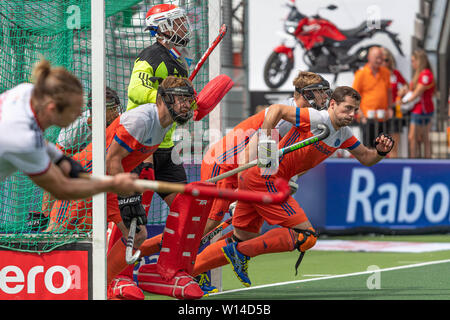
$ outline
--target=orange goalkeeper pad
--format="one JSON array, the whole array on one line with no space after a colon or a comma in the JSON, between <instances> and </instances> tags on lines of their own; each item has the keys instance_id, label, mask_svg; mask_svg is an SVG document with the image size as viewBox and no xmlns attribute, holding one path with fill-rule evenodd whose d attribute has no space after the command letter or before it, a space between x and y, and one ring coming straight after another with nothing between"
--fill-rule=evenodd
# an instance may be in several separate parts
<instances>
[{"instance_id":1,"label":"orange goalkeeper pad","mask_svg":"<svg viewBox=\"0 0 450 320\"><path fill-rule=\"evenodd\" d=\"M197 97L197 108L194 114L194 121L199 121L211 112L223 98L227 92L231 89L234 84L230 77L224 74L221 74L210 81L200 92Z\"/></svg>"}]
</instances>

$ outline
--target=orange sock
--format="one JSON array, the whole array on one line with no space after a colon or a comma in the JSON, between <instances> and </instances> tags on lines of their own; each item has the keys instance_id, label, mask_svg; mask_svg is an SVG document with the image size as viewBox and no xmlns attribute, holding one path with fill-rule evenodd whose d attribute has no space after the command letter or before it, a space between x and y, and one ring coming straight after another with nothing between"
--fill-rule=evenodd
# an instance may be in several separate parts
<instances>
[{"instance_id":1,"label":"orange sock","mask_svg":"<svg viewBox=\"0 0 450 320\"><path fill-rule=\"evenodd\" d=\"M162 233L160 234L155 236L144 241L139 249L141 250L141 256L149 256L156 253L160 251L161 247L160 247L162 239Z\"/></svg>"},{"instance_id":2,"label":"orange sock","mask_svg":"<svg viewBox=\"0 0 450 320\"><path fill-rule=\"evenodd\" d=\"M108 284L128 266L125 260L126 247L122 240L120 239L114 243L114 244L110 249L107 256L107 282Z\"/></svg>"},{"instance_id":3,"label":"orange sock","mask_svg":"<svg viewBox=\"0 0 450 320\"><path fill-rule=\"evenodd\" d=\"M250 257L254 257L261 254L283 252L290 251L294 250L294 246L296 242L296 238L291 229L285 228L276 228L266 232L262 235L252 239L246 241L240 242L237 246L238 251L245 255Z\"/></svg>"},{"instance_id":4,"label":"orange sock","mask_svg":"<svg viewBox=\"0 0 450 320\"><path fill-rule=\"evenodd\" d=\"M214 243L213 243L208 246L197 256L192 274L194 277L202 273L215 268L228 264L228 262L223 253L221 249L223 247L227 244L225 240L220 240Z\"/></svg>"}]
</instances>

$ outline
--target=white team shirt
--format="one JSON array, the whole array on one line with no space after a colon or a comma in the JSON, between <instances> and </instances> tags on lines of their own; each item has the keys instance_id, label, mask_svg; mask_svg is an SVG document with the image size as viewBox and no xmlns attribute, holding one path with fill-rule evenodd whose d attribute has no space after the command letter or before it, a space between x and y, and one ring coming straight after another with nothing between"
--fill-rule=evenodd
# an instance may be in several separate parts
<instances>
[{"instance_id":1,"label":"white team shirt","mask_svg":"<svg viewBox=\"0 0 450 320\"><path fill-rule=\"evenodd\" d=\"M157 105L153 103L148 103L127 111L121 115L118 129L116 129L116 138L118 137L118 133L121 132L121 127L123 127L128 135L123 138L125 138L123 142L139 145L139 144L146 147L157 147L163 141L165 136L170 129L172 125L163 128L160 123Z\"/></svg>"},{"instance_id":2,"label":"white team shirt","mask_svg":"<svg viewBox=\"0 0 450 320\"><path fill-rule=\"evenodd\" d=\"M325 139L320 142L324 143L329 148L322 150L324 153L329 152L333 152L342 147L346 149L351 150L355 148L361 144L356 138L353 133L350 127L346 126L336 130L332 124L328 110L317 110L312 108L308 108L310 120L311 127L311 131L315 136L321 132L319 128L318 129L318 124L323 123L329 127L330 131L329 136Z\"/></svg>"},{"instance_id":3,"label":"white team shirt","mask_svg":"<svg viewBox=\"0 0 450 320\"><path fill-rule=\"evenodd\" d=\"M46 141L43 137L43 132L39 125L31 108L30 101L34 84L23 83L0 95L0 182L4 179L19 170L30 176L43 174L48 170L52 161L60 157L62 154L54 145Z\"/></svg>"}]
</instances>

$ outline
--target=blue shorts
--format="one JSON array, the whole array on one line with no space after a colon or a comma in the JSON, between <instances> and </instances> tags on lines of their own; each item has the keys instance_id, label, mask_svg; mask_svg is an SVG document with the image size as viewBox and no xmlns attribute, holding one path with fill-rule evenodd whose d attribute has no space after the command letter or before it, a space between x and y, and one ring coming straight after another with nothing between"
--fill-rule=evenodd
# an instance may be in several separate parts
<instances>
[{"instance_id":1,"label":"blue shorts","mask_svg":"<svg viewBox=\"0 0 450 320\"><path fill-rule=\"evenodd\" d=\"M426 114L419 114L411 113L410 116L410 123L417 125L424 126L428 125L430 122L433 115L433 112Z\"/></svg>"}]
</instances>

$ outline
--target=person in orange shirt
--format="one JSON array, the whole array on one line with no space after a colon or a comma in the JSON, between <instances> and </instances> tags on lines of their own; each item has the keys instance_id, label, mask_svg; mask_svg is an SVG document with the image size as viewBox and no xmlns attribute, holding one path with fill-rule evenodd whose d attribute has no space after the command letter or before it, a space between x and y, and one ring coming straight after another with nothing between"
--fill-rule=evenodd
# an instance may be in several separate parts
<instances>
[{"instance_id":1,"label":"person in orange shirt","mask_svg":"<svg viewBox=\"0 0 450 320\"><path fill-rule=\"evenodd\" d=\"M330 135L325 139L316 143L280 157L278 170L275 174L269 175L261 174L260 168L254 167L241 173L239 180L239 189L257 191L262 190L276 193L274 182L277 178L287 178L304 172L316 166L334 153L338 148L346 148L363 165L372 166L384 158L390 151L394 143L391 137L386 134L380 134L376 139L376 145L374 149L364 146L356 139L348 125L352 122L359 107L360 95L350 87L339 87L332 93L328 110L318 110L311 108L294 109L283 105L272 105L269 109L260 130L267 135L282 118L294 125L278 144L279 149L285 147L312 136L318 134L318 125L324 123L330 128ZM291 195L286 201L280 204L250 204L239 202L234 211L232 223L234 228L234 233L232 237L225 240L220 240L210 245L197 256L193 272L193 276L228 263L232 264L234 272L245 286L251 286L247 271L249 258L262 254L291 251L297 249L303 253L315 245L318 236L303 210ZM264 221L282 227L272 229L262 235L258 234ZM249 143L249 149L256 148L258 138L254 137ZM249 150L248 154L253 154L253 150Z\"/></svg>"},{"instance_id":2,"label":"person in orange shirt","mask_svg":"<svg viewBox=\"0 0 450 320\"><path fill-rule=\"evenodd\" d=\"M359 119L362 128L363 142L365 145L373 147L373 142L375 138L381 132L386 132L387 123L386 121L392 117L392 110L388 107L391 100L392 102L392 91L390 85L390 72L388 68L382 66L384 58L382 48L375 46L369 49L367 64L356 72L352 86L361 96Z\"/></svg>"}]
</instances>

